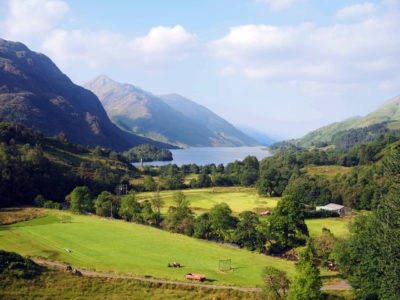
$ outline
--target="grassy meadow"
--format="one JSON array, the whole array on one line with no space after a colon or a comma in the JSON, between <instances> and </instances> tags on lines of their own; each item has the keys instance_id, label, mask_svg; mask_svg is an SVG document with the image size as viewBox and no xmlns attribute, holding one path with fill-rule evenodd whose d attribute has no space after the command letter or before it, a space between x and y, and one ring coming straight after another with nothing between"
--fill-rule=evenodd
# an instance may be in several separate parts
<instances>
[{"instance_id":1,"label":"grassy meadow","mask_svg":"<svg viewBox=\"0 0 400 300\"><path fill-rule=\"evenodd\" d=\"M331 180L336 176L338 175L343 176L348 174L354 169L351 167L338 166L334 165L335 166L328 165L330 166L307 166L302 169L304 171L309 175L312 176L321 176L325 177L329 180Z\"/></svg>"},{"instance_id":2,"label":"grassy meadow","mask_svg":"<svg viewBox=\"0 0 400 300\"><path fill-rule=\"evenodd\" d=\"M182 191L186 197L186 199L190 201L190 205L194 212L198 214L210 210L215 205L223 202L227 203L232 210L234 214L238 214L243 211L247 210L259 212L267 210L271 210L275 208L280 198L271 198L259 196L254 188L230 187L216 187L214 188L192 189ZM166 212L169 206L174 206L174 196L178 191L160 191L160 197L165 201L164 210ZM136 194L138 200L151 199L155 193L150 192Z\"/></svg>"},{"instance_id":3,"label":"grassy meadow","mask_svg":"<svg viewBox=\"0 0 400 300\"><path fill-rule=\"evenodd\" d=\"M323 228L327 228L333 233L336 238L344 238L348 236L349 232L348 226L352 218L350 217L344 217L340 218L329 218L315 219L311 219L305 220L309 231L310 236L315 237L321 234Z\"/></svg>"},{"instance_id":4,"label":"grassy meadow","mask_svg":"<svg viewBox=\"0 0 400 300\"><path fill-rule=\"evenodd\" d=\"M68 263L77 268L87 269L106 272L130 274L165 279L184 281L184 274L191 272L205 274L210 282L219 285L255 286L262 284L261 271L264 266L270 265L286 271L290 277L294 274L294 263L288 261L244 250L192 238L159 230L148 226L134 224L119 220L113 220L92 216L72 215L66 212L48 210L47 216L13 224L0 226L0 248L9 251L13 251L26 256L38 256L57 261ZM231 259L233 270L225 273L218 271L219 260ZM168 268L167 264L174 261L180 262L183 267L179 269ZM72 251L67 253L66 248Z\"/></svg>"},{"instance_id":5,"label":"grassy meadow","mask_svg":"<svg viewBox=\"0 0 400 300\"><path fill-rule=\"evenodd\" d=\"M232 290L216 290L204 288L189 287L167 284L145 282L129 279L123 279L92 277L80 277L61 271L49 269L38 278L32 279L0 278L0 299L89 299L93 300L98 299L150 299L154 300L197 299L246 299L253 300L262 299L261 294L254 292L243 292Z\"/></svg>"}]
</instances>

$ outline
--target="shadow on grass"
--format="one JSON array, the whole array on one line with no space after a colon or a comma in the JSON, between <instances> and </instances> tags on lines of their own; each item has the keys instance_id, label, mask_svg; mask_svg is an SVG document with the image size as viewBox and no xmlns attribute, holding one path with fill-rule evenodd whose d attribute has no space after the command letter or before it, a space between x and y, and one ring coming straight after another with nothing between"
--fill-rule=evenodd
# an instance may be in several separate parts
<instances>
[{"instance_id":1,"label":"shadow on grass","mask_svg":"<svg viewBox=\"0 0 400 300\"><path fill-rule=\"evenodd\" d=\"M8 225L1 225L0 227L0 231L10 231L14 229Z\"/></svg>"},{"instance_id":2,"label":"shadow on grass","mask_svg":"<svg viewBox=\"0 0 400 300\"><path fill-rule=\"evenodd\" d=\"M322 275L319 277L323 280L336 279L340 279L345 280L345 277L341 274L335 274L333 275Z\"/></svg>"}]
</instances>

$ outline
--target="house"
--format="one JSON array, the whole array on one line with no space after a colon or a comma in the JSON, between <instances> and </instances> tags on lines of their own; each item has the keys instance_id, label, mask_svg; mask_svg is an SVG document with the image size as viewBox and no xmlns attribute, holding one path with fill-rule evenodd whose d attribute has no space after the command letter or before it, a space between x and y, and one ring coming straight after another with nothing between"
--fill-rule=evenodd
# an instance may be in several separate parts
<instances>
[{"instance_id":1,"label":"house","mask_svg":"<svg viewBox=\"0 0 400 300\"><path fill-rule=\"evenodd\" d=\"M340 217L345 215L345 207L341 205L333 203L330 203L324 206L318 206L316 207L316 211L324 210L329 211L334 211L338 213Z\"/></svg>"}]
</instances>

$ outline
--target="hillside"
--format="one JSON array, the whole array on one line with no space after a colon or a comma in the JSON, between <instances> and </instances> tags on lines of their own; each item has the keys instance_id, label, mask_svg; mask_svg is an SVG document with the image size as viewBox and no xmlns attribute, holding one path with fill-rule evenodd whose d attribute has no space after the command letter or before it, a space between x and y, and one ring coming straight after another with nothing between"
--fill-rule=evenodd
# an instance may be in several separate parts
<instances>
[{"instance_id":1,"label":"hillside","mask_svg":"<svg viewBox=\"0 0 400 300\"><path fill-rule=\"evenodd\" d=\"M255 140L236 128L231 124L205 107L196 103L195 102L177 94L169 94L167 95L160 95L159 97L172 108L181 113L199 125L204 126L210 130L219 133L226 142L241 146L248 145L258 145L259 143Z\"/></svg>"},{"instance_id":2,"label":"hillside","mask_svg":"<svg viewBox=\"0 0 400 300\"><path fill-rule=\"evenodd\" d=\"M303 147L309 147L313 145L324 144L330 144L334 135L347 130L367 127L376 124L384 123L391 124L387 121L400 121L400 95L394 98L389 100L376 110L363 117L356 117L345 120L341 122L336 122L320 128L309 133L300 139L293 140L290 142ZM388 129L392 129L389 125Z\"/></svg>"},{"instance_id":3,"label":"hillside","mask_svg":"<svg viewBox=\"0 0 400 300\"><path fill-rule=\"evenodd\" d=\"M94 92L99 98L113 122L123 129L131 131L134 133L163 142L185 147L188 146L198 147L207 146L236 146L253 145L257 144L255 141L234 129L234 127L205 108L198 105L186 99L181 104L183 110L176 109L171 101L167 102L162 98L140 89L130 84L123 84L116 82L105 76L100 76L84 84L84 87Z\"/></svg>"},{"instance_id":4,"label":"hillside","mask_svg":"<svg viewBox=\"0 0 400 300\"><path fill-rule=\"evenodd\" d=\"M58 202L64 202L65 196L71 192L74 187L87 185L91 187L92 191L95 195L104 190L114 190L116 185L120 184L123 176L133 176L138 171L120 155L114 152L98 148L92 150L78 145L71 144L60 136L56 138L45 138L41 133L15 123L0 122L0 164L2 172L0 172L0 207L20 205L31 205L36 196L41 195L46 199Z\"/></svg>"},{"instance_id":5,"label":"hillside","mask_svg":"<svg viewBox=\"0 0 400 300\"><path fill-rule=\"evenodd\" d=\"M17 122L33 129L39 130L48 136L53 136L63 132L70 142L94 147L98 145L116 150L124 150L143 143L156 143L150 140L122 131L111 122L97 97L91 92L75 84L64 74L58 68L49 58L44 55L30 50L24 44L0 39L0 116L3 120Z\"/></svg>"}]
</instances>

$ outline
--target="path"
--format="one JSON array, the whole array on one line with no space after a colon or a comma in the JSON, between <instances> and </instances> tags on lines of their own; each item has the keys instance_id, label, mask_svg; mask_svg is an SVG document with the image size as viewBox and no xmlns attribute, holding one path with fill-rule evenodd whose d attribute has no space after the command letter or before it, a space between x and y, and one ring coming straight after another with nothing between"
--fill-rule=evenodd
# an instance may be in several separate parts
<instances>
[{"instance_id":1,"label":"path","mask_svg":"<svg viewBox=\"0 0 400 300\"><path fill-rule=\"evenodd\" d=\"M204 288L215 289L228 289L241 291L246 292L260 292L263 290L260 288L250 287L226 286L206 284L185 282L175 281L163 279L159 279L142 277L130 275L115 274L109 273L104 273L95 271L83 270L78 270L83 274L81 275L109 278L128 279L132 279L145 282L152 282L166 284L172 284L180 286L200 287ZM323 286L320 290L349 290L352 288L347 282L343 281L333 285L327 286ZM33 259L34 262L41 265L45 265L64 270L66 270L67 265L46 260L40 259Z\"/></svg>"}]
</instances>

